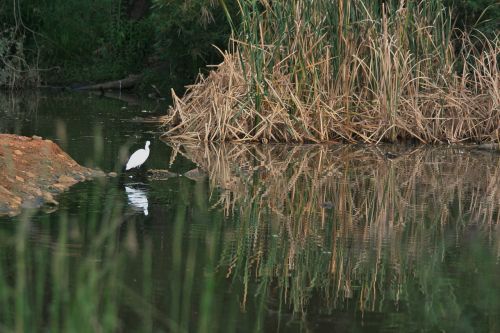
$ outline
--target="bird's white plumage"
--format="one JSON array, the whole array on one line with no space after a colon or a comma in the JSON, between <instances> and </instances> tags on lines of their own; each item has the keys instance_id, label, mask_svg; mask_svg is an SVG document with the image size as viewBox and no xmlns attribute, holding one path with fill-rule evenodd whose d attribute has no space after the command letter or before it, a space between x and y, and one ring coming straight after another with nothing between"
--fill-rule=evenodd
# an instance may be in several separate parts
<instances>
[{"instance_id":1,"label":"bird's white plumage","mask_svg":"<svg viewBox=\"0 0 500 333\"><path fill-rule=\"evenodd\" d=\"M146 141L146 144L144 149L140 149L134 152L130 157L126 165L126 166L125 170L129 170L133 168L140 167L147 159L149 155L150 150L149 149L150 141Z\"/></svg>"}]
</instances>

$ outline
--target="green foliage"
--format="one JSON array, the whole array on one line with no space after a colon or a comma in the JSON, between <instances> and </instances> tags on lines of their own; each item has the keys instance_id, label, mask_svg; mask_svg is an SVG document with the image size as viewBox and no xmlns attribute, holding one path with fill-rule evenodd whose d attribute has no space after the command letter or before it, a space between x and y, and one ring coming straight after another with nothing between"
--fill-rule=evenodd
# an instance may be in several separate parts
<instances>
[{"instance_id":1,"label":"green foliage","mask_svg":"<svg viewBox=\"0 0 500 333\"><path fill-rule=\"evenodd\" d=\"M150 20L145 20L132 21L127 18L121 0L92 1L88 2L59 0L42 3L37 3L36 8L41 11L40 33L46 38L47 42L43 43L42 58L47 67L59 66L61 69L54 78L63 81L97 81L121 77L131 73L135 73L143 68L146 57L151 50L149 42L153 37L154 32Z\"/></svg>"},{"instance_id":2,"label":"green foliage","mask_svg":"<svg viewBox=\"0 0 500 333\"><path fill-rule=\"evenodd\" d=\"M495 0L446 0L445 4L453 9L453 14L456 20L457 27L463 30L469 30L472 28L477 28L488 36L493 36L495 32L498 32L500 19L500 3Z\"/></svg>"},{"instance_id":3,"label":"green foliage","mask_svg":"<svg viewBox=\"0 0 500 333\"><path fill-rule=\"evenodd\" d=\"M16 88L35 85L37 84L39 77L35 66L30 63L26 55L28 53L25 49L26 29L21 25L16 24L12 25L4 23L0 28L0 87ZM5 9L0 4L0 13Z\"/></svg>"},{"instance_id":4,"label":"green foliage","mask_svg":"<svg viewBox=\"0 0 500 333\"><path fill-rule=\"evenodd\" d=\"M230 33L230 27L227 23L227 18L219 2L211 0L176 1L168 0L154 0L152 16L156 30L156 54L161 62L167 64L163 71L169 78L175 88L179 88L184 85L193 81L198 72L208 64L217 64L223 59L216 47L224 50L227 46ZM236 13L235 3L230 9L232 13Z\"/></svg>"},{"instance_id":5,"label":"green foliage","mask_svg":"<svg viewBox=\"0 0 500 333\"><path fill-rule=\"evenodd\" d=\"M16 38L14 29L7 29L3 30L0 30L0 86L12 86L16 85L16 74L18 71L18 67L21 65L18 59L18 57L22 54L18 54L22 51L23 40Z\"/></svg>"},{"instance_id":6,"label":"green foliage","mask_svg":"<svg viewBox=\"0 0 500 333\"><path fill-rule=\"evenodd\" d=\"M221 61L220 53L214 46L225 50L229 39L230 27L227 23L226 12L235 13L234 5L223 9L217 1L209 0L180 1L160 0L145 2L152 7L138 19L131 19L127 9L132 1L116 0L26 0L21 3L16 0L9 0L0 4L0 19L9 27L17 26L20 22L28 29L33 32L26 41L29 48L35 50L31 62L39 61L39 65L43 70L43 79L51 84L86 83L121 78L131 73L143 72L148 83L143 85L149 88L149 83L154 83L167 95L170 87L181 88L192 81L202 67Z\"/></svg>"},{"instance_id":7,"label":"green foliage","mask_svg":"<svg viewBox=\"0 0 500 333\"><path fill-rule=\"evenodd\" d=\"M147 56L152 53L152 45L151 40L155 37L151 19L130 20L127 16L124 0L95 0L89 1L67 0L29 0L19 3L15 0L11 0L8 7L5 3L0 14L0 18L10 27L17 26L21 21L24 28L36 32L26 40L27 47L36 51L34 56L27 61L39 60L39 67L43 69L44 79L52 83L56 82L65 83L79 81L99 81L121 77L131 73L140 72L145 66ZM10 7L19 8L14 13Z\"/></svg>"}]
</instances>

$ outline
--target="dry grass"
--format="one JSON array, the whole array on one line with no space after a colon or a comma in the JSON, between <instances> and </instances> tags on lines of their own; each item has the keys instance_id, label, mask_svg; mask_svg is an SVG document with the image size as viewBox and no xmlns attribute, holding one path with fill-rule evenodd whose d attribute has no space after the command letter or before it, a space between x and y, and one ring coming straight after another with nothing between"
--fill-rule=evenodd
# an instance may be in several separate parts
<instances>
[{"instance_id":1,"label":"dry grass","mask_svg":"<svg viewBox=\"0 0 500 333\"><path fill-rule=\"evenodd\" d=\"M254 8L249 1L239 0L243 22L234 41L233 52L224 54L224 61L206 77L200 76L196 84L189 87L184 97L180 98L173 92L173 105L164 119L167 130L164 137L173 140L261 142L370 142L416 140L424 143L500 140L500 80L497 60L500 53L499 37L492 41L457 33L452 29L449 15L439 0L416 3L393 2L382 8L374 1L351 1L341 6L329 1L262 2Z\"/></svg>"}]
</instances>

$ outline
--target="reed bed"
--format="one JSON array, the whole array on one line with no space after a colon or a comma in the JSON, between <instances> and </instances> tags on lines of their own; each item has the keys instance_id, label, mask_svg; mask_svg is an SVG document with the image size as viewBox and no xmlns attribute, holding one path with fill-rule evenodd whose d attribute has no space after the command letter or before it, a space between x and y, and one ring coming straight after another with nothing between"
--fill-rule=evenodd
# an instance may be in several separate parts
<instances>
[{"instance_id":1,"label":"reed bed","mask_svg":"<svg viewBox=\"0 0 500 333\"><path fill-rule=\"evenodd\" d=\"M435 321L424 323L428 325L447 325L460 318L460 300L449 296L458 292L445 275L446 256L460 248L460 260L469 261L468 238L475 234L491 243L489 258L500 259L500 165L497 157L490 154L484 156L462 148L448 149L398 148L399 157L391 160L386 157L386 147L298 146L275 145L263 147L225 143L221 145L185 144L176 147L178 152L185 155L209 174L209 183L216 207L221 207L234 223L224 228L223 246L218 269L236 284L241 283L242 303L243 308L252 296L264 298L271 309L288 309L305 315L319 306L322 313L351 308L362 312L395 311L399 308L417 310L423 306L430 313L436 311ZM482 268L484 274L496 269L497 264L484 262ZM500 304L495 302L488 311L499 308Z\"/></svg>"},{"instance_id":2,"label":"reed bed","mask_svg":"<svg viewBox=\"0 0 500 333\"><path fill-rule=\"evenodd\" d=\"M331 141L370 142L413 140L424 143L499 140L500 110L498 59L500 52L500 39L486 40L478 31L472 35L456 31L452 26L450 12L439 0L414 2L410 1L376 1L362 0L333 2L325 0L271 1L238 0L242 23L235 29L230 51L224 53L224 61L206 76L200 75L196 83L188 88L182 99L172 92L173 104L164 120L167 129L164 137L173 140L261 142L327 142Z\"/></svg>"}]
</instances>

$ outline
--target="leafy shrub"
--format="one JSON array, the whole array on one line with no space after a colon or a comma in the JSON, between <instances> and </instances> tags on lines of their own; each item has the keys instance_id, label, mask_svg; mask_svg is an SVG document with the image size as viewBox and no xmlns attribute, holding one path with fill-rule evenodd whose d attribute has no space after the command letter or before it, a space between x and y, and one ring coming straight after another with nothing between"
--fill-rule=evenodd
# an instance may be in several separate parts
<instances>
[{"instance_id":1,"label":"leafy shrub","mask_svg":"<svg viewBox=\"0 0 500 333\"><path fill-rule=\"evenodd\" d=\"M478 29L489 37L493 37L496 31L498 33L500 18L500 3L495 0L446 0L445 4L452 8L457 27L463 30L470 30L474 28Z\"/></svg>"},{"instance_id":2,"label":"leafy shrub","mask_svg":"<svg viewBox=\"0 0 500 333\"><path fill-rule=\"evenodd\" d=\"M16 29L12 28L5 28L0 31L0 87L17 88L22 86L33 85L38 81L38 73L35 68L30 68L24 53L24 34L18 33Z\"/></svg>"},{"instance_id":3,"label":"leafy shrub","mask_svg":"<svg viewBox=\"0 0 500 333\"><path fill-rule=\"evenodd\" d=\"M224 50L228 44L230 33L230 28L224 11L218 1L210 0L177 1L165 0L155 0L153 5L152 16L154 20L156 29L156 42L155 47L156 55L161 62L166 63L167 67L164 74L174 87L178 89L184 85L193 81L199 71L204 69L207 64L216 64L222 61L222 56L217 48ZM230 7L232 13L236 13L236 7Z\"/></svg>"}]
</instances>

